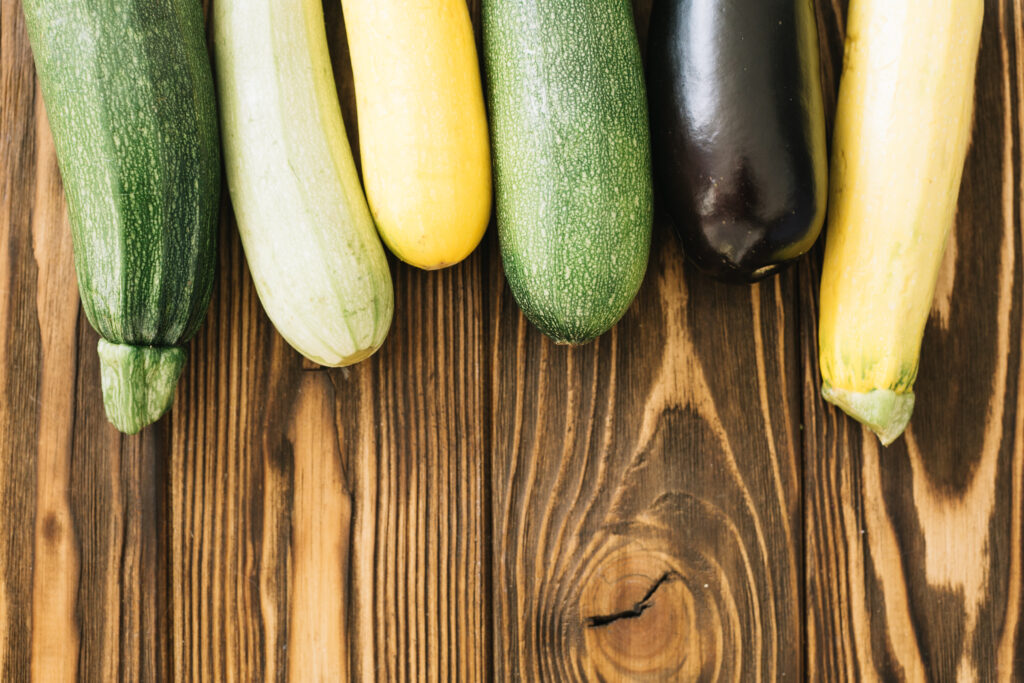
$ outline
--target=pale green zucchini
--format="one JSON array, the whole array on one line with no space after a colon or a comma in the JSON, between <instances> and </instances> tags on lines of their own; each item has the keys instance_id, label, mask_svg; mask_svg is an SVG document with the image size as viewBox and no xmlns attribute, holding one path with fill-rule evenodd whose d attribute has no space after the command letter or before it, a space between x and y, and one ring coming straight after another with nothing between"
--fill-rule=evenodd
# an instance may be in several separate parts
<instances>
[{"instance_id":1,"label":"pale green zucchini","mask_svg":"<svg viewBox=\"0 0 1024 683\"><path fill-rule=\"evenodd\" d=\"M328 53L320 0L219 0L214 6L214 43L228 184L246 257L263 307L281 335L304 356L325 366L344 366L360 361L378 350L391 324L394 296L388 264L365 200L346 135Z\"/></svg>"}]
</instances>

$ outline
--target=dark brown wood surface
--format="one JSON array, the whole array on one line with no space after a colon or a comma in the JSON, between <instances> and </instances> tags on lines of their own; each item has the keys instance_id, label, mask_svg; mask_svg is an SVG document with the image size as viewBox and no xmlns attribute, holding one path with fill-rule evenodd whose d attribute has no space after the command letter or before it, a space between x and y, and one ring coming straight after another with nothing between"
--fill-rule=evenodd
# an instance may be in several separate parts
<instances>
[{"instance_id":1,"label":"dark brown wood surface","mask_svg":"<svg viewBox=\"0 0 1024 683\"><path fill-rule=\"evenodd\" d=\"M0 4L0 529L0 680L596 680L1024 680L1024 639L1021 635L1024 458L1024 0L989 0L978 79L977 118L958 219L925 340L915 416L906 437L887 449L819 398L815 343L819 252L780 277L752 288L718 285L686 266L662 216L657 220L650 268L638 299L619 326L591 346L573 350L552 345L523 319L504 281L494 230L467 263L429 274L393 263L397 317L382 352L351 370L324 370L303 362L276 334L259 305L225 200L216 290L169 416L139 437L121 437L103 417L94 334L79 308L60 179L18 0ZM841 66L845 2L818 2L829 116ZM327 1L325 12L341 99L353 141L357 127L340 8ZM652 0L636 0L636 18L643 41Z\"/></svg>"}]
</instances>

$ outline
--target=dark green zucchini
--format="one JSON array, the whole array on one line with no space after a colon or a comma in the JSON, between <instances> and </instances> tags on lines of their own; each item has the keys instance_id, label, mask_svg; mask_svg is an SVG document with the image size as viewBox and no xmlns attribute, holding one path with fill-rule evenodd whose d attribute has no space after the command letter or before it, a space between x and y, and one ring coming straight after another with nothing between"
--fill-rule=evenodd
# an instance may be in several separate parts
<instances>
[{"instance_id":1,"label":"dark green zucchini","mask_svg":"<svg viewBox=\"0 0 1024 683\"><path fill-rule=\"evenodd\" d=\"M558 343L579 344L593 339L615 324L633 301L647 268L653 214L648 119L641 58L634 27L631 3L627 0L486 0L482 4L484 47L490 109L498 228L505 272L514 295L527 318Z\"/></svg>"},{"instance_id":2,"label":"dark green zucchini","mask_svg":"<svg viewBox=\"0 0 1024 683\"><path fill-rule=\"evenodd\" d=\"M753 281L767 276L807 251L817 239L823 225L827 195L827 155L816 24L811 0L663 0L654 6L649 34L648 81L656 187L671 216L687 256L703 271L726 280Z\"/></svg>"},{"instance_id":3,"label":"dark green zucchini","mask_svg":"<svg viewBox=\"0 0 1024 683\"><path fill-rule=\"evenodd\" d=\"M199 0L23 0L28 30L65 189L81 300L88 319L103 338L99 344L103 393L108 418L122 431L133 434L160 417L170 405L186 354L182 346L197 330L205 315L211 294L215 257L215 231L220 191L220 157L214 93Z\"/></svg>"}]
</instances>

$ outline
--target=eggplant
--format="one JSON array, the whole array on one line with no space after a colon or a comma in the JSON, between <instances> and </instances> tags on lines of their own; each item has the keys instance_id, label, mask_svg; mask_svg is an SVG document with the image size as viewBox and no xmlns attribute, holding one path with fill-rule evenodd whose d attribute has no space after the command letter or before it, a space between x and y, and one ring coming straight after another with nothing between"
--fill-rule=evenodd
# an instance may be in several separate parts
<instances>
[{"instance_id":1,"label":"eggplant","mask_svg":"<svg viewBox=\"0 0 1024 683\"><path fill-rule=\"evenodd\" d=\"M753 282L773 274L809 250L821 232L826 208L828 163L817 29L812 0L659 0L652 11L648 43L648 81L655 180L660 203L667 209L686 255L702 271L725 281Z\"/></svg>"}]
</instances>

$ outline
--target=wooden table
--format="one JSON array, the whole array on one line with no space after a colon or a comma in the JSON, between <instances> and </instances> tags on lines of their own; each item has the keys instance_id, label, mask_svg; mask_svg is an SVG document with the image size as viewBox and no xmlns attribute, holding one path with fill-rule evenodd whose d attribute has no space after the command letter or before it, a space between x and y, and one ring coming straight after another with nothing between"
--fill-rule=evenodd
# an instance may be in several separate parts
<instances>
[{"instance_id":1,"label":"wooden table","mask_svg":"<svg viewBox=\"0 0 1024 683\"><path fill-rule=\"evenodd\" d=\"M121 437L104 419L93 333L79 307L60 180L18 0L0 3L0 493L0 680L39 680L268 679L541 680L1022 680L1022 498L1024 482L1024 1L988 0L978 82L977 121L958 220L924 344L917 411L907 436L888 450L819 398L815 340L819 252L778 278L753 288L718 285L687 266L662 217L658 219L648 277L636 302L618 328L587 348L554 347L522 318L504 280L494 230L466 264L433 274L395 263L396 317L389 341L375 358L349 370L324 370L305 363L276 334L259 306L225 200L216 290L168 418L138 437ZM819 2L829 118L842 54L845 1ZM332 0L325 11L346 117L355 140L353 92L339 8ZM651 0L640 0L635 9L642 40Z\"/></svg>"}]
</instances>

